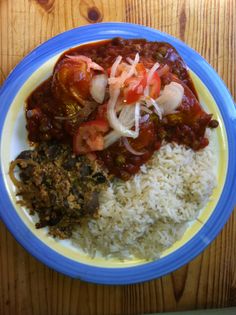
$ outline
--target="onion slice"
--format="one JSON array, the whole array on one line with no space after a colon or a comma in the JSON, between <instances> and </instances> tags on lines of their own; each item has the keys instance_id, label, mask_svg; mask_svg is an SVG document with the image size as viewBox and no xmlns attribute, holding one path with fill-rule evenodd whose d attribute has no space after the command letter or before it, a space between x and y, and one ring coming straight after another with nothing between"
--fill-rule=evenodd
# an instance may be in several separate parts
<instances>
[{"instance_id":1,"label":"onion slice","mask_svg":"<svg viewBox=\"0 0 236 315\"><path fill-rule=\"evenodd\" d=\"M120 135L117 131L114 130L110 132L104 137L104 147L105 149L120 139L121 136Z\"/></svg>"},{"instance_id":2,"label":"onion slice","mask_svg":"<svg viewBox=\"0 0 236 315\"><path fill-rule=\"evenodd\" d=\"M135 150L130 144L127 138L123 137L122 136L122 141L126 149L131 153L138 156L142 155L146 152L140 152Z\"/></svg>"},{"instance_id":3,"label":"onion slice","mask_svg":"<svg viewBox=\"0 0 236 315\"><path fill-rule=\"evenodd\" d=\"M155 100L149 97L148 96L145 100L148 107L149 108L153 106L155 110L155 112L158 116L160 119L161 121L163 113L163 112L162 108L160 108Z\"/></svg>"},{"instance_id":4,"label":"onion slice","mask_svg":"<svg viewBox=\"0 0 236 315\"><path fill-rule=\"evenodd\" d=\"M107 75L105 74L98 74L100 75L95 75L92 79L90 83L90 93L92 97L97 103L102 104L104 100L106 90L107 82L108 82Z\"/></svg>"},{"instance_id":5,"label":"onion slice","mask_svg":"<svg viewBox=\"0 0 236 315\"><path fill-rule=\"evenodd\" d=\"M149 96L150 88L149 86L151 81L154 74L160 66L161 65L157 62L156 62L149 71L148 73L147 80L147 84L144 90L144 93L143 93L145 97L148 97Z\"/></svg>"},{"instance_id":6,"label":"onion slice","mask_svg":"<svg viewBox=\"0 0 236 315\"><path fill-rule=\"evenodd\" d=\"M123 57L118 56L115 61L111 68L111 72L110 77L108 81L109 85L110 98L108 102L107 109L107 116L110 126L118 133L122 136L135 138L138 137L139 131L140 106L137 102L135 106L124 106L120 113L119 119L117 116L116 110L117 104L118 99L120 94L120 90L126 79L127 79L133 75L137 64L139 61L139 54L137 53L133 62L131 66L129 66L128 70L124 70L119 77L115 77L118 67ZM130 129L135 125L135 131Z\"/></svg>"},{"instance_id":7,"label":"onion slice","mask_svg":"<svg viewBox=\"0 0 236 315\"><path fill-rule=\"evenodd\" d=\"M141 105L141 111L146 112L144 113L152 114L153 113L152 110L151 110L145 106L143 105Z\"/></svg>"},{"instance_id":8,"label":"onion slice","mask_svg":"<svg viewBox=\"0 0 236 315\"><path fill-rule=\"evenodd\" d=\"M171 82L170 84L166 85L162 91L161 90L161 95L157 98L156 102L163 111L163 114L166 115L175 112L175 111L178 107L182 101L184 93L184 89L182 85L176 82Z\"/></svg>"},{"instance_id":9,"label":"onion slice","mask_svg":"<svg viewBox=\"0 0 236 315\"><path fill-rule=\"evenodd\" d=\"M135 122L135 110L137 108L137 111L140 109L137 107L136 108L133 106L127 105L125 105L120 113L119 117L119 121L127 128L131 128L134 126ZM121 138L121 134L115 130L114 130L105 135L104 140L104 148L106 148L108 147L117 141ZM136 117L136 124L137 126L137 120L138 122L142 120L142 118L141 116L140 118L138 114ZM151 113L153 112L147 108L144 105L146 113L147 111ZM142 109L142 106L141 105L140 110ZM146 118L150 117L148 116L148 114Z\"/></svg>"},{"instance_id":10,"label":"onion slice","mask_svg":"<svg viewBox=\"0 0 236 315\"><path fill-rule=\"evenodd\" d=\"M138 136L139 130L139 125L140 109L140 105L138 102L135 106L135 110L133 123L134 121L135 123L135 131L128 129L132 127L130 122L129 128L127 128L128 120L126 125L124 125L120 119L119 120L116 114L115 107L115 106L120 93L120 89L114 89L114 91L112 91L111 96L108 102L108 107L107 116L110 126L122 136L130 137L135 138Z\"/></svg>"},{"instance_id":11,"label":"onion slice","mask_svg":"<svg viewBox=\"0 0 236 315\"><path fill-rule=\"evenodd\" d=\"M126 59L130 65L131 63L132 65L133 61L130 57L127 57Z\"/></svg>"},{"instance_id":12,"label":"onion slice","mask_svg":"<svg viewBox=\"0 0 236 315\"><path fill-rule=\"evenodd\" d=\"M135 106L127 105L123 105L123 107L119 115L119 119L122 123L122 124L128 128L132 128L134 124L135 120Z\"/></svg>"},{"instance_id":13,"label":"onion slice","mask_svg":"<svg viewBox=\"0 0 236 315\"><path fill-rule=\"evenodd\" d=\"M157 73L159 76L160 77L167 73L169 70L170 69L168 65L166 64L162 67L157 69Z\"/></svg>"},{"instance_id":14,"label":"onion slice","mask_svg":"<svg viewBox=\"0 0 236 315\"><path fill-rule=\"evenodd\" d=\"M140 58L138 53L137 53L131 65L126 65L122 71L120 76L116 77L117 68L122 60L121 56L117 57L111 68L111 72L110 77L108 80L110 96L107 107L107 118L111 127L121 136L135 138L137 138L139 134L140 104L138 103L131 106L123 106L118 119L116 110L117 108L117 102L120 94L120 90L125 82L128 78L132 77L135 72L136 66L138 63ZM135 131L130 129L135 125Z\"/></svg>"},{"instance_id":15,"label":"onion slice","mask_svg":"<svg viewBox=\"0 0 236 315\"><path fill-rule=\"evenodd\" d=\"M140 103L136 103L135 108L135 137L132 138L137 138L139 134L139 128L140 112Z\"/></svg>"},{"instance_id":16,"label":"onion slice","mask_svg":"<svg viewBox=\"0 0 236 315\"><path fill-rule=\"evenodd\" d=\"M149 71L147 79L147 84L149 85L151 81L153 76L156 71L160 66L160 65L157 61Z\"/></svg>"},{"instance_id":17,"label":"onion slice","mask_svg":"<svg viewBox=\"0 0 236 315\"><path fill-rule=\"evenodd\" d=\"M111 109L108 106L108 119L110 124L113 128L114 130L107 134L104 138L104 147L106 148L108 147L115 142L120 138L123 136L126 137L137 138L139 134L139 130L140 110L140 104L138 103L137 102L135 106L125 105L120 113L119 118L116 115L115 110L114 112L110 112ZM135 126L135 130L131 130L131 129L134 125ZM110 119L112 119L112 122L110 122ZM109 103L108 101L108 105L110 105Z\"/></svg>"},{"instance_id":18,"label":"onion slice","mask_svg":"<svg viewBox=\"0 0 236 315\"><path fill-rule=\"evenodd\" d=\"M74 56L66 55L66 57L72 60L77 61L83 61L87 63L87 70L89 73L91 68L92 69L100 71L104 71L103 67L102 67L96 63L92 61L92 59L83 55Z\"/></svg>"},{"instance_id":19,"label":"onion slice","mask_svg":"<svg viewBox=\"0 0 236 315\"><path fill-rule=\"evenodd\" d=\"M116 60L112 66L111 70L111 74L109 80L108 79L109 84L115 86L115 84L117 88L121 88L127 79L128 79L134 75L136 70L136 66L138 63L140 58L138 52L135 56L135 59L133 60L131 65L130 65L123 63L119 66L123 66L123 68L120 76L116 77L116 72L119 65L122 59L121 55L120 57L119 55Z\"/></svg>"},{"instance_id":20,"label":"onion slice","mask_svg":"<svg viewBox=\"0 0 236 315\"><path fill-rule=\"evenodd\" d=\"M119 55L116 59L111 68L110 78L114 78L116 74L117 68L120 63L122 60L122 56Z\"/></svg>"},{"instance_id":21,"label":"onion slice","mask_svg":"<svg viewBox=\"0 0 236 315\"><path fill-rule=\"evenodd\" d=\"M140 58L138 53L136 53L135 58L132 63L128 73L127 72L127 76L124 81L131 77L135 72L136 65L140 62L139 61Z\"/></svg>"}]
</instances>

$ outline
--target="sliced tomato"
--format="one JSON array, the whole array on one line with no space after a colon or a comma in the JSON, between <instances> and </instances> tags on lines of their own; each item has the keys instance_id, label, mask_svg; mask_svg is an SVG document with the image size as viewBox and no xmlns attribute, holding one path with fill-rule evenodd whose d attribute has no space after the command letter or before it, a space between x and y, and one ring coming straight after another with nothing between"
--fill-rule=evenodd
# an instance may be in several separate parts
<instances>
[{"instance_id":1,"label":"sliced tomato","mask_svg":"<svg viewBox=\"0 0 236 315\"><path fill-rule=\"evenodd\" d=\"M82 124L80 126L75 134L73 138L73 150L75 154L84 154L95 151L99 151L104 149L104 141L103 134L107 132L109 129L109 125L107 121L100 119L96 119L98 120L89 121Z\"/></svg>"},{"instance_id":2,"label":"sliced tomato","mask_svg":"<svg viewBox=\"0 0 236 315\"><path fill-rule=\"evenodd\" d=\"M131 78L127 80L127 87L125 87L124 92L124 101L128 104L130 104L138 101L140 97L143 93L144 89L140 83L140 81L135 78Z\"/></svg>"},{"instance_id":3,"label":"sliced tomato","mask_svg":"<svg viewBox=\"0 0 236 315\"><path fill-rule=\"evenodd\" d=\"M156 73L158 72L154 72L154 73L150 82L150 90L149 94L151 98L155 99L159 96L161 87L161 80L158 74Z\"/></svg>"},{"instance_id":4,"label":"sliced tomato","mask_svg":"<svg viewBox=\"0 0 236 315\"><path fill-rule=\"evenodd\" d=\"M147 75L146 70L143 64L139 62L136 66L137 76L133 76L125 81L124 96L124 100L127 104L131 104L138 101L141 95L143 95L144 90L147 84Z\"/></svg>"}]
</instances>

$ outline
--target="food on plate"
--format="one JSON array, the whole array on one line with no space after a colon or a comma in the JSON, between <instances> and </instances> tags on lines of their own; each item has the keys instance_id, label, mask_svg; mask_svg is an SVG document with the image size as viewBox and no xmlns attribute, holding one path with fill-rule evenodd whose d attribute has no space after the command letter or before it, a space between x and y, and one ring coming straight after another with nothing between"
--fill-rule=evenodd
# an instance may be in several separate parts
<instances>
[{"instance_id":1,"label":"food on plate","mask_svg":"<svg viewBox=\"0 0 236 315\"><path fill-rule=\"evenodd\" d=\"M75 243L93 258L100 251L104 257L114 257L120 259L130 259L130 256L143 259L157 259L163 251L178 241L188 227L188 223L197 218L200 209L206 205L216 184L216 176L212 167L215 163L214 149L211 142L206 148L196 152L184 146L171 143L163 145L145 165L141 166L141 171L125 182L121 181L111 183L107 189L102 191L100 195L99 219L86 218L80 228L74 231L73 236Z\"/></svg>"},{"instance_id":2,"label":"food on plate","mask_svg":"<svg viewBox=\"0 0 236 315\"><path fill-rule=\"evenodd\" d=\"M115 39L87 44L71 49L62 54L55 65L52 75L32 92L26 101L26 118L29 141L37 144L34 150L23 152L11 164L10 171L22 203L39 216L38 228L48 226L51 235L61 238L71 237L93 257L98 249L104 256L115 256L122 259L132 255L143 258L157 257L163 250L173 244L181 235L187 222L195 218L202 207L207 203L215 185L215 175L211 166L214 162L213 146L209 142L211 130L218 126L218 122L202 108L186 65L173 46L167 43L151 42L141 39ZM14 175L15 166L19 167L19 180ZM90 173L83 176L83 170L90 168ZM71 168L66 168L68 161L73 161Z\"/></svg>"},{"instance_id":3,"label":"food on plate","mask_svg":"<svg viewBox=\"0 0 236 315\"><path fill-rule=\"evenodd\" d=\"M86 216L95 217L98 215L98 211L99 203L98 198L99 192L107 186L107 178L103 170L90 161L84 156L76 156L71 152L71 148L66 144L52 143L47 143L43 142L34 150L28 150L21 152L17 158L11 163L10 170L10 176L17 188L17 194L22 197L20 204L27 207L32 215L37 213L39 220L36 224L36 228L41 228L49 225L49 232L52 236L61 238L62 239L71 237L75 225L80 223L81 218ZM20 168L19 179L16 178L14 171L16 165Z\"/></svg>"}]
</instances>

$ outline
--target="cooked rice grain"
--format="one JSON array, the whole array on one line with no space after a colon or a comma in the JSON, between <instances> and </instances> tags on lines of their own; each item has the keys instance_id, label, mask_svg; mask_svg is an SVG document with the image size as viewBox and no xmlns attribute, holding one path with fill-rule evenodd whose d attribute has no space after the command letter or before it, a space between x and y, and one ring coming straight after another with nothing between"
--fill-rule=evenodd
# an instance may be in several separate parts
<instances>
[{"instance_id":1,"label":"cooked rice grain","mask_svg":"<svg viewBox=\"0 0 236 315\"><path fill-rule=\"evenodd\" d=\"M100 218L87 220L74 234L75 241L85 252L94 257L98 252L108 258L112 257L125 260L131 256L144 259L151 259L159 257L163 250L169 247L182 236L187 227L187 223L197 217L200 209L206 205L216 184L216 176L213 166L215 162L212 141L210 141L210 145L203 150L196 152L181 145L167 144L162 147L146 165L142 166L140 172L127 182L118 181L112 184L100 197Z\"/></svg>"}]
</instances>

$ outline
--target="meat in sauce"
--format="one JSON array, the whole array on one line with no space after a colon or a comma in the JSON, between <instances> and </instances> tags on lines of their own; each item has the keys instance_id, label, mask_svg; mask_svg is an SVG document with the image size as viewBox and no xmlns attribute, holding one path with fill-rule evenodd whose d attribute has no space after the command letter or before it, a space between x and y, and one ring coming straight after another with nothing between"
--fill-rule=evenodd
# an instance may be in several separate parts
<instances>
[{"instance_id":1,"label":"meat in sauce","mask_svg":"<svg viewBox=\"0 0 236 315\"><path fill-rule=\"evenodd\" d=\"M26 107L27 127L30 141L36 142L47 141L54 139L72 144L76 154L85 154L91 151L95 158L112 174L122 179L126 180L139 171L141 165L147 162L155 151L159 149L163 141L172 142L183 144L195 150L199 150L208 145L208 140L205 136L206 127L214 128L218 126L218 122L212 119L212 115L205 112L201 107L198 100L197 94L184 62L173 46L167 43L157 42L148 42L142 39L133 39L127 40L119 38L114 39L80 46L67 51L59 59L54 69L53 75L43 83L29 96ZM133 154L126 146L122 137L106 148L103 140L111 128L107 121L107 104L109 100L109 89L107 88L102 105L95 101L91 94L90 86L93 78L101 74L109 77L112 68L119 55L125 60L135 61L138 53L139 61L136 67L136 75L125 81L124 87L119 97L124 96L126 104L134 103L140 100L147 84L147 78L151 68L159 62L159 73L154 73L157 81L150 81L150 92L149 97L157 98L161 91L172 82L182 86L183 94L181 102L176 110L162 117L152 113L143 112L139 122L139 137L125 139L134 150L140 154ZM145 71L145 76L139 79Z\"/></svg>"}]
</instances>

